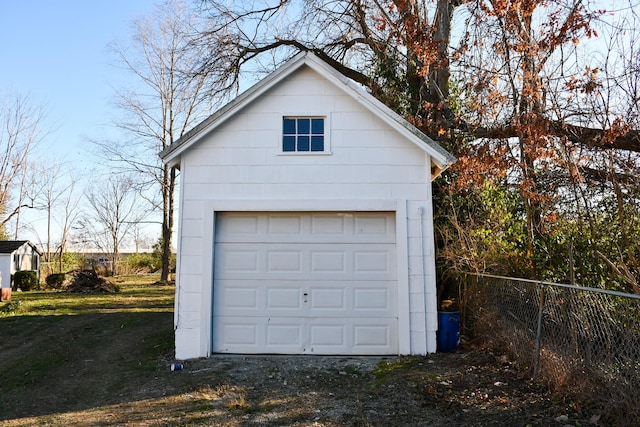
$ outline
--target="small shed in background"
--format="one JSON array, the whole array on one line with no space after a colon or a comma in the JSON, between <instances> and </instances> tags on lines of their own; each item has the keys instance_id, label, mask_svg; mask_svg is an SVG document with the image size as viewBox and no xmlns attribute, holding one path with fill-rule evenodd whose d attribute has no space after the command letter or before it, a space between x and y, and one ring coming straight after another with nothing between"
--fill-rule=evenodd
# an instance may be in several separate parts
<instances>
[{"instance_id":1,"label":"small shed in background","mask_svg":"<svg viewBox=\"0 0 640 427\"><path fill-rule=\"evenodd\" d=\"M12 278L15 272L27 270L34 271L39 275L41 257L41 253L37 247L29 241L22 240L20 241L0 241L0 288L5 289L11 289L12 285ZM3 295L8 294L4 291Z\"/></svg>"}]
</instances>

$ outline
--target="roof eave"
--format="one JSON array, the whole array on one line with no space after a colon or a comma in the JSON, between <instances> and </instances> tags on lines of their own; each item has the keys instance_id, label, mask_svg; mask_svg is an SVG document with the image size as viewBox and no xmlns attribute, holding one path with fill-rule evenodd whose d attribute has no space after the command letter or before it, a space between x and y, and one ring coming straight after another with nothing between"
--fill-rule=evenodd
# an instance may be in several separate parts
<instances>
[{"instance_id":1,"label":"roof eave","mask_svg":"<svg viewBox=\"0 0 640 427\"><path fill-rule=\"evenodd\" d=\"M166 163L172 166L179 164L179 156L190 146L203 136L223 123L237 111L243 108L296 70L305 63L306 52L301 52L293 57L284 65L278 68L234 99L189 131L171 145L159 153L160 158Z\"/></svg>"}]
</instances>

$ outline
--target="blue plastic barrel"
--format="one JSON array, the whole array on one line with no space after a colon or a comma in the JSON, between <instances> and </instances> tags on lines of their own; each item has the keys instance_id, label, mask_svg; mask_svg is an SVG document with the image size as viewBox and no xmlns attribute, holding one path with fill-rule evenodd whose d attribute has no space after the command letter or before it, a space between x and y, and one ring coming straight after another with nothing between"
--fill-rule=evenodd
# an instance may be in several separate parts
<instances>
[{"instance_id":1,"label":"blue plastic barrel","mask_svg":"<svg viewBox=\"0 0 640 427\"><path fill-rule=\"evenodd\" d=\"M458 347L460 339L460 314L457 312L438 312L438 322L439 324L437 334L437 350L440 352L450 352L454 350Z\"/></svg>"}]
</instances>

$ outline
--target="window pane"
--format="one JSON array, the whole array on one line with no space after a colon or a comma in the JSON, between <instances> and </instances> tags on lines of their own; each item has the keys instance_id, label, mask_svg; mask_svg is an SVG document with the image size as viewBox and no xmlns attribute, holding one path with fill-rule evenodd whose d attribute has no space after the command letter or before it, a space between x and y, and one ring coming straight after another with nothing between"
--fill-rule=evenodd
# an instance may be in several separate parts
<instances>
[{"instance_id":1,"label":"window pane","mask_svg":"<svg viewBox=\"0 0 640 427\"><path fill-rule=\"evenodd\" d=\"M296 128L295 124L296 120L294 119L285 119L287 118L283 119L283 133L286 135L296 134Z\"/></svg>"},{"instance_id":2,"label":"window pane","mask_svg":"<svg viewBox=\"0 0 640 427\"><path fill-rule=\"evenodd\" d=\"M295 136L284 136L283 139L283 152L294 152L295 150Z\"/></svg>"},{"instance_id":3,"label":"window pane","mask_svg":"<svg viewBox=\"0 0 640 427\"><path fill-rule=\"evenodd\" d=\"M311 139L311 151L324 151L324 137L322 136L312 136Z\"/></svg>"},{"instance_id":4,"label":"window pane","mask_svg":"<svg viewBox=\"0 0 640 427\"><path fill-rule=\"evenodd\" d=\"M297 151L309 151L309 136L298 136L298 142Z\"/></svg>"},{"instance_id":5,"label":"window pane","mask_svg":"<svg viewBox=\"0 0 640 427\"><path fill-rule=\"evenodd\" d=\"M310 119L298 119L298 134L310 134Z\"/></svg>"},{"instance_id":6,"label":"window pane","mask_svg":"<svg viewBox=\"0 0 640 427\"><path fill-rule=\"evenodd\" d=\"M324 134L324 119L320 118L318 119L313 119L311 120L312 124L312 131L311 133L316 135L320 135Z\"/></svg>"}]
</instances>

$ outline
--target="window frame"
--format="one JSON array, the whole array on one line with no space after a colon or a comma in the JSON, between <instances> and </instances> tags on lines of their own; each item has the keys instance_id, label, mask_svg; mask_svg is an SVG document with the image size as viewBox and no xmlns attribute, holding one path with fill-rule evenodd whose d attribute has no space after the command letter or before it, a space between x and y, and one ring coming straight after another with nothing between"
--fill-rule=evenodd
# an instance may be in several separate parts
<instances>
[{"instance_id":1,"label":"window frame","mask_svg":"<svg viewBox=\"0 0 640 427\"><path fill-rule=\"evenodd\" d=\"M291 114L283 113L280 117L279 148L279 155L290 156L308 156L331 155L330 134L330 118L329 114ZM324 123L323 136L323 151L311 151L311 139L309 142L309 151L298 151L296 145L296 150L292 151L284 151L284 141L285 131L284 127L285 119L311 119L323 119ZM298 135L300 134L296 133L296 143ZM311 129L309 135L312 136ZM312 127L311 122L309 127Z\"/></svg>"}]
</instances>

